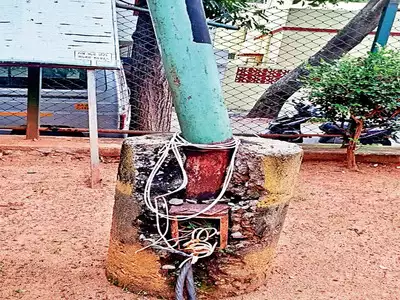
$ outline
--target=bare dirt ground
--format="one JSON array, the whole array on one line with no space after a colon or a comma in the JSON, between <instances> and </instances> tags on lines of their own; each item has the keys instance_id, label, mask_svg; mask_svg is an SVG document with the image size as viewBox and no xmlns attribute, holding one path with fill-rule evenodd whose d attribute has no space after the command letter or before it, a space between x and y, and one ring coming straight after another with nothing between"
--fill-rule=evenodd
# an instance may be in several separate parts
<instances>
[{"instance_id":1,"label":"bare dirt ground","mask_svg":"<svg viewBox=\"0 0 400 300\"><path fill-rule=\"evenodd\" d=\"M393 165L361 165L362 173L347 172L341 164L320 162L303 164L297 193L290 208L270 277L263 288L256 292L236 299L269 299L273 300L298 299L400 299L400 169ZM146 299L145 296L129 293L108 283L104 274L104 262L107 251L117 163L102 164L103 188L94 191L87 187L89 159L84 156L32 152L28 153L14 151L10 154L0 156L0 299L39 299L43 300L66 299Z\"/></svg>"}]
</instances>

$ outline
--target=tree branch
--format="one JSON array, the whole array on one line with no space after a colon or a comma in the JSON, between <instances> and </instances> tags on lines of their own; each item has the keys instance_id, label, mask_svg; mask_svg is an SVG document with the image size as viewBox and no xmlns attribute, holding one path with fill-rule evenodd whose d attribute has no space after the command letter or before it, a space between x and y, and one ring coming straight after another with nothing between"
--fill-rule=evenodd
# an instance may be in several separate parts
<instances>
[{"instance_id":1,"label":"tree branch","mask_svg":"<svg viewBox=\"0 0 400 300\"><path fill-rule=\"evenodd\" d=\"M341 31L334 37L320 50L308 59L307 63L314 66L319 65L321 60L329 62L338 59L358 45L365 37L377 27L381 15L389 0L370 0L363 9L359 11ZM301 78L309 74L305 67L307 65L303 63L290 72L285 76L269 87L259 99L249 113L247 117L256 118L275 118L286 101L297 91L302 87Z\"/></svg>"}]
</instances>

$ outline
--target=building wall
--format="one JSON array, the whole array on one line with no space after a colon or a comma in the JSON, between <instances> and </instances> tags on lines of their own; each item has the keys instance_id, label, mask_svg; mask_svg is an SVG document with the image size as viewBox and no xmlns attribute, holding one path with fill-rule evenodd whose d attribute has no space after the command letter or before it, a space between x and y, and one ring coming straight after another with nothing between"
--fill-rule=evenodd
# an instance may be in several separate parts
<instances>
[{"instance_id":1,"label":"building wall","mask_svg":"<svg viewBox=\"0 0 400 300\"><path fill-rule=\"evenodd\" d=\"M330 30L341 30L358 11L348 11L341 9L330 10L322 9L290 9L289 17L285 26L293 29L283 31L283 36L281 41L281 45L279 49L279 58L277 61L277 65L282 68L291 69L298 65L319 50L333 37L338 33ZM370 50L374 39L374 35L368 35L361 43L348 53L353 56L363 56ZM392 36L389 41L389 47L399 49L400 43L400 37L396 36ZM398 15L395 22L392 32L395 32L400 29L400 15ZM295 28L306 29L311 29L308 31L296 31ZM315 32L313 29L321 30L321 32Z\"/></svg>"},{"instance_id":2,"label":"building wall","mask_svg":"<svg viewBox=\"0 0 400 300\"><path fill-rule=\"evenodd\" d=\"M237 67L250 67L292 70L322 48L340 30L357 14L364 4L360 3L349 3L336 6L329 5L325 8L295 7L288 9L266 9L269 20L268 27L272 33L259 38L263 34L254 31L246 33L244 40L242 35L238 38L228 30L220 31L216 38L216 46L221 49L229 46L229 51L241 54L264 54L261 65L249 56L238 56L234 59L230 59L224 79L222 83L225 94L226 103L231 110L250 110L263 92L268 88L269 84L241 83L235 82ZM371 48L375 35L369 35L349 53L353 56L364 56ZM400 15L398 13L392 31L396 35L389 37L388 48L400 49ZM228 45L223 41L229 40ZM230 40L229 35L233 36Z\"/></svg>"}]
</instances>

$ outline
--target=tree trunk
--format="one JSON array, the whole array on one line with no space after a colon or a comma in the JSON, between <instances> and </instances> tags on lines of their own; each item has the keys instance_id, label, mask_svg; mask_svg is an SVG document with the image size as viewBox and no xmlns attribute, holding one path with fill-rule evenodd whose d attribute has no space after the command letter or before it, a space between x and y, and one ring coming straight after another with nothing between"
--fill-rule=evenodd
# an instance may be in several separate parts
<instances>
[{"instance_id":1,"label":"tree trunk","mask_svg":"<svg viewBox=\"0 0 400 300\"><path fill-rule=\"evenodd\" d=\"M352 134L351 138L347 147L347 167L352 170L358 170L357 164L356 163L355 150L363 129L363 120L361 119L357 119L356 117L352 116L352 120L353 120L355 125L354 132L352 132Z\"/></svg>"},{"instance_id":2,"label":"tree trunk","mask_svg":"<svg viewBox=\"0 0 400 300\"><path fill-rule=\"evenodd\" d=\"M132 110L131 129L149 131L157 131L166 132L170 131L172 108L172 102L171 95L165 74L152 23L149 13L145 12L139 12L136 29L132 36L133 41L132 58L132 63L128 80L128 84L131 91L131 95L130 102L132 106ZM140 0L138 6L147 8L146 0Z\"/></svg>"},{"instance_id":3,"label":"tree trunk","mask_svg":"<svg viewBox=\"0 0 400 300\"><path fill-rule=\"evenodd\" d=\"M376 28L383 10L387 4L389 0L370 0L362 10L355 16L351 19L349 23L318 52L308 59L308 64L314 66L319 65L321 60L330 62L339 58L343 55L347 53L360 43L368 34ZM300 82L300 78L308 75L308 71L304 67L307 66L303 63L290 72L285 76L269 87L259 99L249 113L247 117L257 118L255 117L266 118L275 118L286 101L298 90L302 87L302 83Z\"/></svg>"}]
</instances>

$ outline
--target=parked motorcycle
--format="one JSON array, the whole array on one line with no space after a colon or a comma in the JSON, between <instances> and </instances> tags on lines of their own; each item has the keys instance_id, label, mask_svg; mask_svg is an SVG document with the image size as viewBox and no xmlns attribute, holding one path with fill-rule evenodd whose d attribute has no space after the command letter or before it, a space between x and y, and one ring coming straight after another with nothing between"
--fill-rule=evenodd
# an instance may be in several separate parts
<instances>
[{"instance_id":1,"label":"parked motorcycle","mask_svg":"<svg viewBox=\"0 0 400 300\"><path fill-rule=\"evenodd\" d=\"M296 113L292 116L287 116L279 117L270 123L266 130L261 133L266 134L294 135L301 135L301 124L305 123L314 117L321 117L321 114L317 108L311 104L309 104L298 102L300 103L295 103L294 109L295 107ZM277 139L290 142L301 143L303 142L303 137L280 137Z\"/></svg>"},{"instance_id":2,"label":"parked motorcycle","mask_svg":"<svg viewBox=\"0 0 400 300\"><path fill-rule=\"evenodd\" d=\"M323 117L322 113L314 106L310 103L297 102L294 107L296 111L295 115L279 117L271 122L263 134L296 135L302 134L301 129L301 124L305 123L312 118L319 118ZM400 115L398 117L386 122L385 124L381 124L380 127L373 127L367 125L360 137L359 142L364 145L379 144L390 146L393 139L396 143L400 143ZM341 137L322 137L319 139L319 143L345 144L349 141L349 139L347 130L350 122L325 122L319 126L320 130L327 135L341 135ZM303 137L287 137L281 136L276 139L290 142L301 143L303 142Z\"/></svg>"},{"instance_id":3,"label":"parked motorcycle","mask_svg":"<svg viewBox=\"0 0 400 300\"><path fill-rule=\"evenodd\" d=\"M359 142L364 145L380 144L386 146L391 146L392 144L391 138L397 143L400 143L400 135L398 125L395 120L393 120L388 122L382 126L375 128L366 128L359 138ZM347 135L348 122L327 122L319 126L320 130L327 134L332 135L336 134L338 135L342 135L342 137L321 137L319 140L320 143L345 144L348 142L349 138Z\"/></svg>"}]
</instances>

